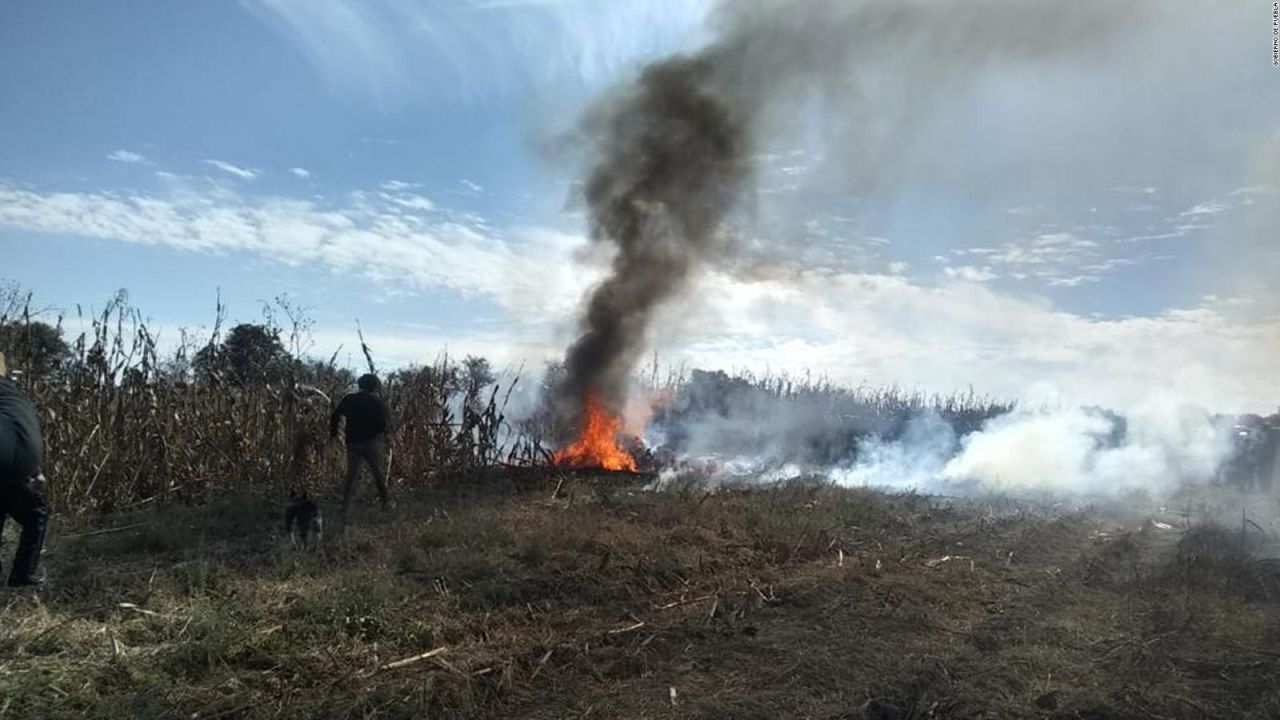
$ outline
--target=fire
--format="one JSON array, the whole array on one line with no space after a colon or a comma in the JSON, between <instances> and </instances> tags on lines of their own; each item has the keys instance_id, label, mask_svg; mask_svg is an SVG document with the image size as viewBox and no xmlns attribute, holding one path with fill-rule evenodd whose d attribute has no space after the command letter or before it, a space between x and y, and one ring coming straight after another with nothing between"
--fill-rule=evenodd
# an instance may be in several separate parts
<instances>
[{"instance_id":1,"label":"fire","mask_svg":"<svg viewBox=\"0 0 1280 720\"><path fill-rule=\"evenodd\" d=\"M634 457L618 445L617 438L622 425L622 418L612 413L602 405L596 395L587 395L584 404L584 420L582 429L577 440L567 447L553 455L553 464L579 468L601 468L611 470L623 470L635 472L637 467Z\"/></svg>"}]
</instances>

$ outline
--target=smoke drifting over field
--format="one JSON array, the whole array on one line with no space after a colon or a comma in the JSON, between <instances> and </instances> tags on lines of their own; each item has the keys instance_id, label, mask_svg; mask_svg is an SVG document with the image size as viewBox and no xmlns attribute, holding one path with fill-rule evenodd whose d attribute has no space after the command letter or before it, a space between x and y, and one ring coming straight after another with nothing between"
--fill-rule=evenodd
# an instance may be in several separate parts
<instances>
[{"instance_id":1,"label":"smoke drifting over field","mask_svg":"<svg viewBox=\"0 0 1280 720\"><path fill-rule=\"evenodd\" d=\"M645 67L633 84L602 100L582 124L592 154L583 187L593 241L616 249L609 276L588 295L581 315L579 336L566 351L567 378L560 389L562 419L575 418L586 394L595 394L616 413L625 405L627 381L643 354L656 310L686 287L703 265L732 266L736 248L726 222L746 193L757 150L769 135L786 131L789 103L818 101L832 120L825 134L832 154L849 154L862 143L860 127L876 108L860 107L856 68L868 60L905 65L911 100L924 113L947 92L958 92L982 64L998 59L1024 60L1082 53L1103 45L1119 30L1132 24L1143 4L1090 1L1065 3L1055 0L817 0L801 3L772 0L738 0L722 3L712 15L715 39L698 53L667 58ZM863 156L857 174L875 174L878 163Z\"/></svg>"},{"instance_id":2,"label":"smoke drifting over field","mask_svg":"<svg viewBox=\"0 0 1280 720\"><path fill-rule=\"evenodd\" d=\"M823 393L787 398L747 393L728 391L729 400L714 406L699 405L697 377L682 394L689 409L666 417L649 439L673 449L691 471L715 481L777 479L813 474L825 476L840 484L958 494L1008 493L1113 499L1136 491L1163 498L1186 484L1204 484L1216 479L1237 448L1233 443L1233 420L1171 401L1152 402L1120 414L1097 408L1018 410L994 404L952 405L914 402L900 397L879 406L853 394Z\"/></svg>"},{"instance_id":3,"label":"smoke drifting over field","mask_svg":"<svg viewBox=\"0 0 1280 720\"><path fill-rule=\"evenodd\" d=\"M595 395L617 414L626 406L630 380L651 339L657 309L693 287L702 268L730 274L762 268L757 253L790 259L785 242L741 238L734 225L763 201L752 191L760 157L791 133L812 133L814 116L823 156L846 173L856 189L883 191L893 185L899 153L923 121L944 120L950 101L974 86L985 68L1029 63L1096 60L1159 13L1151 2L1031 0L738 0L719 4L712 16L713 41L695 53L667 58L642 68L634 82L602 99L581 124L589 155L583 188L593 242L614 250L610 273L585 299L577 338L565 353L566 376L557 389L562 427L573 427L585 397ZM842 482L951 491L1066 491L1105 496L1136 489L1155 490L1211 479L1231 455L1230 422L1170 399L1126 408L1125 418L1103 410L1074 408L1023 413L1004 407L958 412L924 403L892 416L843 414L816 396L786 400L757 398L654 423L650 440L670 447L683 457L714 456L728 474L823 472ZM890 96L893 108L867 102ZM801 119L797 107L819 110ZM886 82L902 91L886 94Z\"/></svg>"},{"instance_id":4,"label":"smoke drifting over field","mask_svg":"<svg viewBox=\"0 0 1280 720\"><path fill-rule=\"evenodd\" d=\"M953 483L975 482L988 491L1025 491L1072 492L1095 496L1112 496L1141 489L1158 493L1174 489L1183 482L1204 482L1212 479L1231 453L1230 422L1215 419L1199 408L1156 405L1134 410L1124 418L1096 410L1077 409L1048 413L1011 415L993 420L980 432L965 439L960 453L941 467L940 480Z\"/></svg>"}]
</instances>

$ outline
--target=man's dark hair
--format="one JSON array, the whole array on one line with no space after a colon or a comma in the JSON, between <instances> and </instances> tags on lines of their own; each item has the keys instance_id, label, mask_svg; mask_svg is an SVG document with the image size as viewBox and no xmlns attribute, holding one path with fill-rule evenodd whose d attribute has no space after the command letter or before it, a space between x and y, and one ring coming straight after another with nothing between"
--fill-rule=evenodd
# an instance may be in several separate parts
<instances>
[{"instance_id":1,"label":"man's dark hair","mask_svg":"<svg viewBox=\"0 0 1280 720\"><path fill-rule=\"evenodd\" d=\"M360 390L368 392L375 392L381 389L381 383L379 379L375 374L363 374L357 381L357 385Z\"/></svg>"}]
</instances>

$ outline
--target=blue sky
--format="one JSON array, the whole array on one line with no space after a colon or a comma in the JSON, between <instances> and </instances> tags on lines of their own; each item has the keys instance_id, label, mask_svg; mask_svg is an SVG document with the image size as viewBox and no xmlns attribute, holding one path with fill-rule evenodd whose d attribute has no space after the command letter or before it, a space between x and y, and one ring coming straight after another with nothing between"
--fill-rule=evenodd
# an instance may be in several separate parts
<instances>
[{"instance_id":1,"label":"blue sky","mask_svg":"<svg viewBox=\"0 0 1280 720\"><path fill-rule=\"evenodd\" d=\"M316 353L351 345L357 317L377 350L394 364L429 360L441 349L489 354L504 364L555 357L572 333L576 303L608 260L586 246L583 214L572 202L573 126L583 107L651 59L706 43L709 2L552 0L141 2L6 2L0 11L0 276L21 284L54 312L101 304L120 287L173 338L178 327L208 325L219 287L234 319L256 320L260 301L287 293L316 319ZM711 267L657 328L652 343L674 363L829 374L839 379L1126 403L1141 401L1145 385L1173 386L1194 402L1256 408L1275 407L1274 358L1280 350L1273 277L1280 154L1280 73L1269 61L1269 3L1221 4L1171 1L1103 52L1033 63L996 62L945 88L930 80L943 57L891 62L872 57L850 74L865 89L855 134L836 148L823 133L831 107L796 107L760 145L757 186L735 229L765 251L750 272Z\"/></svg>"}]
</instances>

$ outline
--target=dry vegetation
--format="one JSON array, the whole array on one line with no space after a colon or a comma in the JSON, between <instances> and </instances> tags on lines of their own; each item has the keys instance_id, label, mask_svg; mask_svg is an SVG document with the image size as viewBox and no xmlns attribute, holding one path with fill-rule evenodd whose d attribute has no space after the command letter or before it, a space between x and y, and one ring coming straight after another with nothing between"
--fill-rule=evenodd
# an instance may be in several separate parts
<instances>
[{"instance_id":1,"label":"dry vegetation","mask_svg":"<svg viewBox=\"0 0 1280 720\"><path fill-rule=\"evenodd\" d=\"M645 492L629 477L556 476L510 470L474 479L469 487L414 496L390 516L370 512L311 552L292 548L278 536L278 509L251 498L230 497L201 508L151 509L58 527L46 562L53 581L45 591L8 595L0 626L0 712L6 717L305 717L968 718L1265 718L1279 714L1280 576L1233 532L1211 528L1118 530L1086 515L888 495L807 482L709 493L693 486Z\"/></svg>"},{"instance_id":2,"label":"dry vegetation","mask_svg":"<svg viewBox=\"0 0 1280 720\"><path fill-rule=\"evenodd\" d=\"M122 510L145 504L200 503L229 491L283 497L289 487L316 490L340 477L345 459L340 444L328 440L328 413L343 393L353 390L354 372L329 361L308 360L310 324L303 314L282 298L266 308L263 324L224 330L221 305L211 332L202 338L186 334L162 351L155 332L122 293L99 312L78 320L85 329L64 345L60 356L46 347L60 340L63 317L54 325L35 320L28 297L0 287L0 346L41 414L47 450L45 466L51 504L61 513ZM483 359L456 360L442 355L434 364L385 373L384 392L397 428L390 445L392 474L424 486L504 461L528 461L538 457L536 450L505 418L502 406L518 376L497 384ZM228 357L228 338L245 327L260 333L243 357ZM362 345L369 369L375 369L372 354ZM32 340L43 330L54 339Z\"/></svg>"},{"instance_id":3,"label":"dry vegetation","mask_svg":"<svg viewBox=\"0 0 1280 720\"><path fill-rule=\"evenodd\" d=\"M225 328L225 312L219 302L212 329L201 335L187 333L164 342L123 292L97 311L71 320L33 311L31 298L12 286L0 285L0 346L41 413L48 454L45 465L51 503L59 513L110 512L151 504L198 504L232 491L283 498L290 487L322 492L341 475L345 459L339 444L327 440L327 419L333 404L354 385L355 369L336 365L337 352L326 361L311 358L310 323L303 312L282 297L265 306L262 323ZM654 420L677 445L684 426L718 415L758 419L754 436L736 428L720 439L729 453L739 444L755 450L771 441L759 434L776 430L775 443L809 450L813 460L834 460L832 452L848 455L863 436L893 437L910 419L932 410L962 433L1013 406L971 393L937 397L893 388L845 388L821 379L677 370L660 374L655 360L652 371L636 379L638 393L664 399ZM483 358L441 356L431 365L383 371L384 393L396 428L390 439L390 474L416 490L465 481L474 473L497 466L545 464L548 447L567 430L555 425L549 402L512 419L507 407L516 385L530 383L518 368L497 374ZM785 415L813 418L815 422L785 430L767 420ZM375 370L375 352L359 341L363 370ZM552 366L541 380L543 389L556 385L560 368ZM63 326L84 328L73 336Z\"/></svg>"},{"instance_id":4,"label":"dry vegetation","mask_svg":"<svg viewBox=\"0 0 1280 720\"><path fill-rule=\"evenodd\" d=\"M47 588L0 595L0 718L583 717L692 718L1259 718L1280 716L1280 570L1255 543L1265 532L1146 525L1125 531L1090 515L836 488L815 482L709 491L691 483L648 492L636 476L561 475L540 467L538 439L555 435L544 414L514 425L503 411L511 380L493 386L472 360L391 373L386 390L396 423L391 463L399 509L363 515L342 532L331 525L321 548L294 549L280 534L284 487L310 487L330 510L341 453L323 437L330 403L353 377L332 363L307 361L306 320L282 302L262 327L282 341L278 361L252 378L220 360L226 335L185 339L163 358L145 321L120 298L90 318L56 367L18 356L23 382L43 413L50 451L47 473L57 514L46 551ZM839 444L864 431L891 433L911 414L930 407L960 428L1008 407L973 395L931 399L890 390L840 388L818 381L676 373L659 383L655 370L648 384L684 398L658 420L712 411L725 401L768 414L781 401L846 422L822 440ZM37 346L25 298L0 296L0 343L9 351Z\"/></svg>"}]
</instances>

